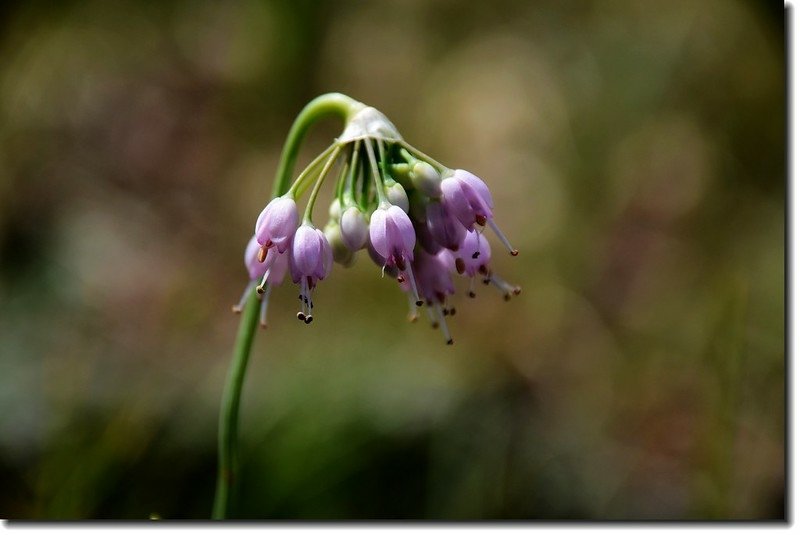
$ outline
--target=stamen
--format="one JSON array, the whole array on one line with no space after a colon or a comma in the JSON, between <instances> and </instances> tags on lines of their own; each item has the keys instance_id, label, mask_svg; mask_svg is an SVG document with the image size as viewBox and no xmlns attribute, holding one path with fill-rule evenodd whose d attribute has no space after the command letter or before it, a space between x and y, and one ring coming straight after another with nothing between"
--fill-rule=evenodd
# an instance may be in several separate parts
<instances>
[{"instance_id":1,"label":"stamen","mask_svg":"<svg viewBox=\"0 0 800 535\"><path fill-rule=\"evenodd\" d=\"M413 323L417 321L419 317L419 313L413 297L409 294L407 294L407 298L408 296L409 313L407 317L409 322Z\"/></svg>"},{"instance_id":2,"label":"stamen","mask_svg":"<svg viewBox=\"0 0 800 535\"><path fill-rule=\"evenodd\" d=\"M402 275L406 277L410 284L415 303L418 306L422 306L423 302L420 298L417 287L415 279L413 273L411 269L407 269Z\"/></svg>"},{"instance_id":3,"label":"stamen","mask_svg":"<svg viewBox=\"0 0 800 535\"><path fill-rule=\"evenodd\" d=\"M512 295L519 295L521 292L521 287L512 285L508 283L501 278L493 274L489 279L489 283L490 282L500 290L503 292L503 296L506 301L510 300Z\"/></svg>"},{"instance_id":4,"label":"stamen","mask_svg":"<svg viewBox=\"0 0 800 535\"><path fill-rule=\"evenodd\" d=\"M437 308L436 310L446 342L447 345L453 345L453 340L451 336L446 322L444 316L443 311Z\"/></svg>"},{"instance_id":5,"label":"stamen","mask_svg":"<svg viewBox=\"0 0 800 535\"><path fill-rule=\"evenodd\" d=\"M262 263L264 262L267 256L268 250L272 245L272 244L271 240L264 245L262 245L258 252L258 257L257 257L259 262Z\"/></svg>"},{"instance_id":6,"label":"stamen","mask_svg":"<svg viewBox=\"0 0 800 535\"><path fill-rule=\"evenodd\" d=\"M268 269L263 276L259 284L256 288L258 294L264 294L265 290L265 287L267 287L267 279L271 270Z\"/></svg>"},{"instance_id":7,"label":"stamen","mask_svg":"<svg viewBox=\"0 0 800 535\"><path fill-rule=\"evenodd\" d=\"M267 286L266 291L261 300L260 311L260 325L262 329L267 329L267 313L269 297L271 292L271 286Z\"/></svg>"},{"instance_id":8,"label":"stamen","mask_svg":"<svg viewBox=\"0 0 800 535\"><path fill-rule=\"evenodd\" d=\"M433 307L429 305L425 309L431 323L431 327L436 330L439 326L439 323L437 322L435 317L434 317L432 309Z\"/></svg>"},{"instance_id":9,"label":"stamen","mask_svg":"<svg viewBox=\"0 0 800 535\"><path fill-rule=\"evenodd\" d=\"M475 294L474 288L475 276L471 277L470 276L470 280L469 287L467 295L471 298L475 298L476 296L476 292Z\"/></svg>"},{"instance_id":10,"label":"stamen","mask_svg":"<svg viewBox=\"0 0 800 535\"><path fill-rule=\"evenodd\" d=\"M306 321L307 314L310 315L310 312L307 307L308 302L307 291L307 282L305 277L302 277L300 281L300 293L299 298L301 302L301 311L297 313L297 318L302 321Z\"/></svg>"},{"instance_id":11,"label":"stamen","mask_svg":"<svg viewBox=\"0 0 800 535\"><path fill-rule=\"evenodd\" d=\"M237 314L241 313L243 309L250 292L255 284L255 281L250 281L245 288L242 294L238 303L232 306L232 311Z\"/></svg>"},{"instance_id":12,"label":"stamen","mask_svg":"<svg viewBox=\"0 0 800 535\"><path fill-rule=\"evenodd\" d=\"M516 256L520 253L517 249L513 248L509 241L506 237L493 221L494 220L488 220L489 225L505 247L507 248L512 256Z\"/></svg>"},{"instance_id":13,"label":"stamen","mask_svg":"<svg viewBox=\"0 0 800 535\"><path fill-rule=\"evenodd\" d=\"M304 321L306 324L310 324L313 320L313 316L309 315L304 320Z\"/></svg>"}]
</instances>

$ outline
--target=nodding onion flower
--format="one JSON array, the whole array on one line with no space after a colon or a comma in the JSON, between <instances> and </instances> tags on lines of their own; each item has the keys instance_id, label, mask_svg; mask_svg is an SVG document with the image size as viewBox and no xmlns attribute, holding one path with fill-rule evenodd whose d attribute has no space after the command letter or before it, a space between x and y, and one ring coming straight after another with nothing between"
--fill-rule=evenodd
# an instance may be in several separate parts
<instances>
[{"instance_id":1,"label":"nodding onion flower","mask_svg":"<svg viewBox=\"0 0 800 535\"><path fill-rule=\"evenodd\" d=\"M507 300L521 290L495 275L490 266L491 248L482 230L488 225L513 257L519 254L495 223L491 193L483 181L468 171L448 168L405 142L393 124L375 108L364 106L349 119L341 136L302 171L285 194L270 201L257 218L254 235L246 247L245 263L251 280L240 303L233 308L238 312L253 286L257 287L261 300L261 324L266 327L266 307L271 287L281 284L287 272L299 287L300 311L296 316L306 324L312 322L312 293L319 281L329 277L334 261L346 267L354 263L357 252L365 248L382 273L395 278L408 298L411 322L419 318L419 308L424 306L433 328L441 328L448 344L454 343L444 317L455 315L455 307L448 301L455 293L454 277L462 276L469 279L467 294L475 298L475 277L496 287ZM335 194L323 232L312 223L312 212L322 184L330 176L336 176ZM311 192L301 220L296 203L310 187Z\"/></svg>"}]
</instances>

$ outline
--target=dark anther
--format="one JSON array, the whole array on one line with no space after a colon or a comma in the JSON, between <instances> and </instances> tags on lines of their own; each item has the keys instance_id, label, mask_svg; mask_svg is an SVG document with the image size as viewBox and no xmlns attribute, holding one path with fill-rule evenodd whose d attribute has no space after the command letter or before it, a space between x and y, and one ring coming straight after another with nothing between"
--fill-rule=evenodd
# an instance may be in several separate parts
<instances>
[{"instance_id":1,"label":"dark anther","mask_svg":"<svg viewBox=\"0 0 800 535\"><path fill-rule=\"evenodd\" d=\"M309 315L304 320L305 324L310 324L313 320L313 316Z\"/></svg>"},{"instance_id":2,"label":"dark anther","mask_svg":"<svg viewBox=\"0 0 800 535\"><path fill-rule=\"evenodd\" d=\"M468 295L470 298L474 298L476 297L476 293L474 291L470 291L469 290Z\"/></svg>"},{"instance_id":3,"label":"dark anther","mask_svg":"<svg viewBox=\"0 0 800 535\"><path fill-rule=\"evenodd\" d=\"M264 290L263 286L260 285L256 287L257 293L260 295L265 293L265 288Z\"/></svg>"},{"instance_id":4,"label":"dark anther","mask_svg":"<svg viewBox=\"0 0 800 535\"><path fill-rule=\"evenodd\" d=\"M513 256L515 257L519 255L519 251L515 249L512 249L510 252L511 256Z\"/></svg>"},{"instance_id":5,"label":"dark anther","mask_svg":"<svg viewBox=\"0 0 800 535\"><path fill-rule=\"evenodd\" d=\"M450 311L449 311L451 316L454 316L456 314L456 310L455 307L451 307Z\"/></svg>"},{"instance_id":6,"label":"dark anther","mask_svg":"<svg viewBox=\"0 0 800 535\"><path fill-rule=\"evenodd\" d=\"M306 319L305 313L299 312L297 314L297 319L301 321L305 321Z\"/></svg>"},{"instance_id":7,"label":"dark anther","mask_svg":"<svg viewBox=\"0 0 800 535\"><path fill-rule=\"evenodd\" d=\"M488 275L488 270L485 265L481 265L478 270L480 274Z\"/></svg>"},{"instance_id":8,"label":"dark anther","mask_svg":"<svg viewBox=\"0 0 800 535\"><path fill-rule=\"evenodd\" d=\"M452 345L454 344L454 340L452 338L447 340L446 345Z\"/></svg>"},{"instance_id":9,"label":"dark anther","mask_svg":"<svg viewBox=\"0 0 800 535\"><path fill-rule=\"evenodd\" d=\"M487 220L486 216L482 215L476 215L476 223L481 226L483 226L486 224Z\"/></svg>"},{"instance_id":10,"label":"dark anther","mask_svg":"<svg viewBox=\"0 0 800 535\"><path fill-rule=\"evenodd\" d=\"M480 252L479 251L475 251L472 255L473 260L474 259L476 259L480 256Z\"/></svg>"}]
</instances>

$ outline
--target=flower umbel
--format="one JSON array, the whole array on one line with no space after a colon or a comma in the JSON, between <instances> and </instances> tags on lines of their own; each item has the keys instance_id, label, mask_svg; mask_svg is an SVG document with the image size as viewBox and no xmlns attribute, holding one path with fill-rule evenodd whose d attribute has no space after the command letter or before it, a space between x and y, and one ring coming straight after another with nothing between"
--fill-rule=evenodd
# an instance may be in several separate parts
<instances>
[{"instance_id":1,"label":"flower umbel","mask_svg":"<svg viewBox=\"0 0 800 535\"><path fill-rule=\"evenodd\" d=\"M496 286L507 300L521 290L499 278L490 268L491 248L482 232L487 224L514 257L518 254L494 222L494 205L489 189L483 181L468 171L450 169L405 142L393 124L380 112L337 92L314 98L298 115L291 128L281 154L272 199L257 217L254 233L245 250L244 262L250 279L240 302L232 308L242 315L222 398L219 432L219 462L212 518L223 519L231 514L233 489L237 476L238 413L244 379L257 325L266 326L267 305L272 287L280 285L288 272L299 287L300 311L296 316L306 324L312 323L313 295L318 283L329 276L334 262L346 267L352 265L359 251L364 248L381 273L395 278L408 298L411 322L417 319L422 306L434 328L440 328L448 345L454 342L444 317L456 315L450 299L455 293L454 277L469 277L468 295L475 298L474 281L479 275L484 283ZM343 133L292 180L294 167L303 137L313 122L333 114L346 120ZM329 176L335 176L334 197L323 232L313 222L313 210L322 185ZM301 220L297 201L310 191Z\"/></svg>"},{"instance_id":2,"label":"flower umbel","mask_svg":"<svg viewBox=\"0 0 800 535\"><path fill-rule=\"evenodd\" d=\"M450 300L455 293L454 278L461 276L469 279L467 294L475 298L475 278L497 288L506 299L520 292L520 288L506 282L495 274L490 267L491 247L482 230L489 226L512 256L519 254L494 222L494 204L490 190L483 180L463 169L450 169L405 142L393 124L378 110L350 100L350 105L343 134L298 175L286 192L271 200L257 218L254 235L246 249L245 262L251 281L235 310L240 311L251 289L256 286L262 300L261 323L266 326L266 306L271 288L281 283L287 271L298 286L301 309L296 316L307 324L312 322L313 293L318 283L329 276L334 261L345 267L352 265L361 249L367 249L370 257L381 269L381 273L395 278L409 298L409 319L415 321L419 316L419 308L424 306L434 328L441 328L448 344L454 343L444 317L456 314ZM330 176L335 176L334 199L328 211L329 219L322 232L312 222L313 209L322 184ZM310 188L311 192L301 222L297 202Z\"/></svg>"}]
</instances>

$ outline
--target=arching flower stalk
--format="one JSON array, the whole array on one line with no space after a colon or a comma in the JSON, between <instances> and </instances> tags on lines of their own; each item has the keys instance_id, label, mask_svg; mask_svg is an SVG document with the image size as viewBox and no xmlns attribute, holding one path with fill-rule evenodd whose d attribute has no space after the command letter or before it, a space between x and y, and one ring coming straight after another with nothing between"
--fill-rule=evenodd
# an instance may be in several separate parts
<instances>
[{"instance_id":1,"label":"arching flower stalk","mask_svg":"<svg viewBox=\"0 0 800 535\"><path fill-rule=\"evenodd\" d=\"M395 277L408 300L410 321L416 321L423 306L434 328L440 328L448 345L454 342L445 318L456 314L451 299L455 292L454 277L468 277L468 296L475 297L474 281L479 275L484 283L494 285L507 300L521 289L502 280L490 269L491 248L482 231L488 225L513 257L519 254L495 223L493 199L487 185L471 172L447 167L405 142L395 127L381 112L338 93L320 96L304 108L290 130L281 158L272 197L255 220L254 234L245 250L245 263L250 281L234 311L243 313L220 418L220 468L213 517L225 518L229 513L235 471L234 456L239 397L256 324L266 325L266 310L271 289L281 283L288 271L299 290L300 310L296 316L307 325L314 319L312 296L319 282L329 278L334 261L348 268L353 263L364 248L383 276ZM338 115L346 122L342 134L298 175L292 173L302 139L315 120L328 115ZM330 177L335 177L334 198L328 210L329 218L321 231L313 222L313 211L321 188ZM301 221L298 204L311 188Z\"/></svg>"}]
</instances>

